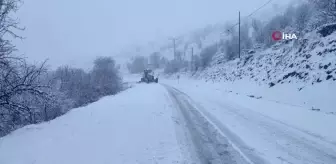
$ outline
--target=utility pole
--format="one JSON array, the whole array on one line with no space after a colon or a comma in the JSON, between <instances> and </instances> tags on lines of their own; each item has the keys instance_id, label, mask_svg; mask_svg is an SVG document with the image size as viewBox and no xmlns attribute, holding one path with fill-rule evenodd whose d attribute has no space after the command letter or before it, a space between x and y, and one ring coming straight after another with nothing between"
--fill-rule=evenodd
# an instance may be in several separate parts
<instances>
[{"instance_id":1,"label":"utility pole","mask_svg":"<svg viewBox=\"0 0 336 164\"><path fill-rule=\"evenodd\" d=\"M239 48L238 46L239 50L239 59L241 55L241 46L240 43L241 45L240 31L240 23L241 25L240 16L240 10L239 13Z\"/></svg>"},{"instance_id":2,"label":"utility pole","mask_svg":"<svg viewBox=\"0 0 336 164\"><path fill-rule=\"evenodd\" d=\"M173 40L173 44L174 54L174 59L176 59L176 38L171 39Z\"/></svg>"},{"instance_id":3,"label":"utility pole","mask_svg":"<svg viewBox=\"0 0 336 164\"><path fill-rule=\"evenodd\" d=\"M191 47L191 68L190 66L191 70L192 72L194 69L193 70L194 66L194 60L193 47Z\"/></svg>"},{"instance_id":4,"label":"utility pole","mask_svg":"<svg viewBox=\"0 0 336 164\"><path fill-rule=\"evenodd\" d=\"M178 59L177 60L176 47L176 40L177 40L174 36L171 40L173 41L173 51L174 55L173 53L174 57L174 61L176 62ZM178 65L177 67L175 63L174 65L175 65L175 68L173 69L178 69Z\"/></svg>"}]
</instances>

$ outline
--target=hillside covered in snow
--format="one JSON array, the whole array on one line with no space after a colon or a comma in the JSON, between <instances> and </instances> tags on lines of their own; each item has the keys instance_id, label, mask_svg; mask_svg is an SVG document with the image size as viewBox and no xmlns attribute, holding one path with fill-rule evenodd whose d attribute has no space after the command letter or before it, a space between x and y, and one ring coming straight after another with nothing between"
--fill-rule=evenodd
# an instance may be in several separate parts
<instances>
[{"instance_id":1,"label":"hillside covered in snow","mask_svg":"<svg viewBox=\"0 0 336 164\"><path fill-rule=\"evenodd\" d=\"M333 92L336 87L336 41L335 24L329 23L336 18L333 14L334 10L328 2L310 1L291 4L285 8L282 12L272 16L268 19L249 18L244 19L241 26L241 57L238 56L238 35L237 26L229 26L229 24L219 24L208 27L176 40L175 53L171 43L169 47L162 47L157 51L153 51L154 54L136 63L130 63L130 66L141 64L143 60L145 65L135 68L144 68L149 67L160 68L167 77L174 78L179 74L192 79L221 83L226 86L230 90L235 90L249 96L263 97L272 100L293 105L303 106L308 109L319 110L323 110L329 113L334 113ZM273 31L281 31L285 33L295 33L299 39L274 41L271 36ZM166 60L156 60L156 58L160 58Z\"/></svg>"},{"instance_id":2,"label":"hillside covered in snow","mask_svg":"<svg viewBox=\"0 0 336 164\"><path fill-rule=\"evenodd\" d=\"M336 57L335 52L336 42L335 33L324 36L320 33L324 29L334 29L335 25L329 25L315 31L308 33L302 38L296 41L288 41L280 42L265 50L255 50L239 59L224 63L220 59L212 61L212 65L204 70L198 72L194 74L187 73L187 76L200 80L201 79L210 82L224 82L223 87L227 87L227 90L231 90L250 96L268 99L297 106L303 106L307 109L318 110L322 110L328 113L335 113L334 94L336 87Z\"/></svg>"}]
</instances>

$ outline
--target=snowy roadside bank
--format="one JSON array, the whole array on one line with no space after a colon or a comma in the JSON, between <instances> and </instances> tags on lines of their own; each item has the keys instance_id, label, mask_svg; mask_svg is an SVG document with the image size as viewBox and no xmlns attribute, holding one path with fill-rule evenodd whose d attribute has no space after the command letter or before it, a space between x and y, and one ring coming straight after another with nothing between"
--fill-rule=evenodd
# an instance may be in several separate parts
<instances>
[{"instance_id":1,"label":"snowy roadside bank","mask_svg":"<svg viewBox=\"0 0 336 164\"><path fill-rule=\"evenodd\" d=\"M183 92L191 98L202 113L218 127L223 130L224 134L228 134L232 133L239 137L248 146L257 154L271 163L320 163L333 163L336 159L335 155L336 151L336 134L333 130L336 123L335 115L328 114L305 109L305 108L258 99L249 97L244 95L240 95L233 92L227 92L223 89L219 88L216 84L198 82L191 80L180 80L178 84L176 80L173 81L167 80L163 83L173 86ZM229 129L228 133L225 129Z\"/></svg>"},{"instance_id":2,"label":"snowy roadside bank","mask_svg":"<svg viewBox=\"0 0 336 164\"><path fill-rule=\"evenodd\" d=\"M0 164L25 164L29 163L40 164L72 164L76 163L85 164L122 163L126 164L143 163L164 163L169 164L183 160L178 142L175 135L174 121L172 119L172 109L167 97L165 89L159 85L144 85L140 84L134 87L114 96L109 96L102 99L85 107L74 109L65 115L48 122L35 125L30 125L17 130L10 134L0 139Z\"/></svg>"},{"instance_id":3,"label":"snowy roadside bank","mask_svg":"<svg viewBox=\"0 0 336 164\"><path fill-rule=\"evenodd\" d=\"M329 114L336 114L336 105L335 98L334 94L336 89L336 83L331 81L329 83L328 81L321 83L313 85L309 85L302 83L281 84L270 88L269 86L265 85L260 85L253 81L247 80L239 80L232 82L214 82L210 81L206 82L201 80L195 80L181 76L179 80L171 78L169 79L165 79L162 81L170 84L182 86L192 86L196 89L202 88L206 88L223 92L228 93L233 93L242 96L247 96L249 97L277 103L296 107L300 107L303 109L310 110L315 109L322 112Z\"/></svg>"},{"instance_id":4,"label":"snowy roadside bank","mask_svg":"<svg viewBox=\"0 0 336 164\"><path fill-rule=\"evenodd\" d=\"M249 83L219 83L205 82L181 78L179 81L175 80L164 80L163 83L173 86L189 95L196 101L204 106L213 105L207 100L211 100L219 102L224 102L255 111L266 116L307 132L322 138L324 138L335 144L336 142L336 134L333 127L336 123L336 115L327 113L332 112L335 102L331 99L334 97L327 97L332 95L332 90L325 87L336 87L335 85L323 84L310 88L306 88L306 92L304 93L289 89L285 90L286 86L277 85L279 88L265 88ZM325 106L320 112L311 110L311 106L305 104L317 104L314 106L321 107L318 105ZM255 97L250 97L247 95L255 95ZM259 100L257 96L263 96ZM300 101L305 103L299 104ZM309 102L312 98L313 102ZM323 112L328 109L330 111Z\"/></svg>"}]
</instances>

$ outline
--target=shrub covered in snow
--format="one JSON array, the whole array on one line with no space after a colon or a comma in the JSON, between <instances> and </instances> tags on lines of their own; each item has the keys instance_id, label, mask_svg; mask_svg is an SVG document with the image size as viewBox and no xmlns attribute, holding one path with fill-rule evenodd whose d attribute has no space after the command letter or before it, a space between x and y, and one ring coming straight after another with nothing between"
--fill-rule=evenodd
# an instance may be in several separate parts
<instances>
[{"instance_id":1,"label":"shrub covered in snow","mask_svg":"<svg viewBox=\"0 0 336 164\"><path fill-rule=\"evenodd\" d=\"M325 37L332 34L332 33L336 31L336 25L334 22L333 24L329 24L325 25L318 29L318 33L319 33L324 37Z\"/></svg>"}]
</instances>

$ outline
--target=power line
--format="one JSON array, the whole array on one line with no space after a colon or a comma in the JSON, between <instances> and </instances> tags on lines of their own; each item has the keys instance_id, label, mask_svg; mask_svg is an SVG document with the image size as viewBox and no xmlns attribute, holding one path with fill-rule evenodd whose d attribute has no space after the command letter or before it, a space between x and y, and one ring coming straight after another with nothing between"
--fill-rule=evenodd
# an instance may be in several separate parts
<instances>
[{"instance_id":1,"label":"power line","mask_svg":"<svg viewBox=\"0 0 336 164\"><path fill-rule=\"evenodd\" d=\"M240 10L239 13L239 18L238 23L234 24L234 25L226 31L231 32L232 29L236 27L235 26L239 25L239 29L238 33L239 37L238 44L238 56L240 59L241 53L241 47L240 32L240 27L241 21ZM256 13L267 5L274 0L268 0L267 2L255 10L250 14L245 17L245 19L249 18L250 17ZM229 35L229 33L226 34Z\"/></svg>"},{"instance_id":2,"label":"power line","mask_svg":"<svg viewBox=\"0 0 336 164\"><path fill-rule=\"evenodd\" d=\"M241 33L240 28L240 20L241 22L240 14L240 10L239 13L239 59L241 55L241 51L240 53L241 49L241 41L240 38L241 40L240 35L240 31Z\"/></svg>"},{"instance_id":3,"label":"power line","mask_svg":"<svg viewBox=\"0 0 336 164\"><path fill-rule=\"evenodd\" d=\"M247 18L253 15L254 14L267 5L274 0L270 0L264 4L257 9L249 15L248 14Z\"/></svg>"},{"instance_id":4,"label":"power line","mask_svg":"<svg viewBox=\"0 0 336 164\"><path fill-rule=\"evenodd\" d=\"M250 17L266 6L274 0L269 0L261 6L251 13L249 15L245 16L245 19ZM238 25L239 25L239 22L237 22L237 23L230 27L230 28L226 31L231 32L232 29Z\"/></svg>"}]
</instances>

